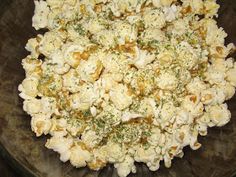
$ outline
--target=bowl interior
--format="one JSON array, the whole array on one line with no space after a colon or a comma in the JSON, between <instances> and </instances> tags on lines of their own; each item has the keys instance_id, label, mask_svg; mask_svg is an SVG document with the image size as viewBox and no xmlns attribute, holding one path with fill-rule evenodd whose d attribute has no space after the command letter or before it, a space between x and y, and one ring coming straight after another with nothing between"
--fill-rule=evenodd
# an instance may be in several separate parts
<instances>
[{"instance_id":1,"label":"bowl interior","mask_svg":"<svg viewBox=\"0 0 236 177\"><path fill-rule=\"evenodd\" d=\"M0 151L20 173L24 173L24 176L60 177L64 176L69 177L116 177L117 175L113 167L109 166L98 172L92 171L86 168L78 169L74 168L68 163L61 163L57 154L52 151L45 148L44 145L46 141L46 137L36 138L30 127L30 117L23 112L22 107L22 101L18 96L18 84L24 79L24 72L21 65L21 60L28 55L24 47L29 38L36 36L37 32L32 28L31 19L33 15L34 5L32 0L26 0L22 1L14 0L1 0L0 7L0 93ZM172 177L176 176L180 177L231 177L236 171L236 96L228 102L229 108L232 114L231 122L222 128L215 128L209 129L208 137L200 138L200 142L203 146L199 151L193 151L188 148L184 148L185 156L181 159L174 159L172 167L167 170L163 164L158 172L150 172L144 164L137 164L137 174L132 174L129 176ZM232 42L236 45L236 5L235 0L218 1L221 5L218 21L219 25L223 27L228 34L226 43Z\"/></svg>"}]
</instances>

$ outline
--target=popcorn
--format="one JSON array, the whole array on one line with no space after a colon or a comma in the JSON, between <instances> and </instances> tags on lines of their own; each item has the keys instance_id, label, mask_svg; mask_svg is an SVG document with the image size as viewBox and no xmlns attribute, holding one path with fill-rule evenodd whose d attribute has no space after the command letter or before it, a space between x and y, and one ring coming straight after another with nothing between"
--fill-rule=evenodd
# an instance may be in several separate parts
<instances>
[{"instance_id":1,"label":"popcorn","mask_svg":"<svg viewBox=\"0 0 236 177\"><path fill-rule=\"evenodd\" d=\"M145 11L143 15L143 18L145 26L145 27L149 28L147 27L160 29L165 26L166 20L165 22L165 17L163 13L157 9L158 10L153 10Z\"/></svg>"},{"instance_id":2,"label":"popcorn","mask_svg":"<svg viewBox=\"0 0 236 177\"><path fill-rule=\"evenodd\" d=\"M198 95L189 95L187 96L186 96L182 103L182 107L190 113L195 117L197 117L203 114L204 109L203 105L200 101L200 96Z\"/></svg>"},{"instance_id":3,"label":"popcorn","mask_svg":"<svg viewBox=\"0 0 236 177\"><path fill-rule=\"evenodd\" d=\"M71 44L67 46L64 46L64 56L65 60L71 67L76 68L80 63L83 59L82 56L81 56L84 50L84 47L80 45Z\"/></svg>"},{"instance_id":4,"label":"popcorn","mask_svg":"<svg viewBox=\"0 0 236 177\"><path fill-rule=\"evenodd\" d=\"M66 63L66 62L63 56L63 52L61 50L57 50L55 51L51 54L49 58L51 59L50 62L54 65L54 69L55 73L59 74L63 74L67 73L70 69L70 65Z\"/></svg>"},{"instance_id":5,"label":"popcorn","mask_svg":"<svg viewBox=\"0 0 236 177\"><path fill-rule=\"evenodd\" d=\"M47 2L41 0L39 1L34 1L35 5L35 9L34 13L35 13L32 20L33 20L33 24L32 24L35 29L38 30L42 28L46 28L47 26L48 21L47 20L49 19L47 19L49 12L49 7L47 6Z\"/></svg>"},{"instance_id":6,"label":"popcorn","mask_svg":"<svg viewBox=\"0 0 236 177\"><path fill-rule=\"evenodd\" d=\"M34 77L26 77L28 78L24 79L21 85L19 85L18 90L23 93L20 94L20 95L22 98L26 99L30 98L29 99L37 96L38 92L38 88L37 90L38 84L38 79Z\"/></svg>"},{"instance_id":7,"label":"popcorn","mask_svg":"<svg viewBox=\"0 0 236 177\"><path fill-rule=\"evenodd\" d=\"M224 31L223 28L218 28L216 23L217 22L212 19L205 19L204 21L203 19L204 26L206 29L206 44L210 45L214 45L218 44L216 45L224 44L224 38L228 36L227 35Z\"/></svg>"},{"instance_id":8,"label":"popcorn","mask_svg":"<svg viewBox=\"0 0 236 177\"><path fill-rule=\"evenodd\" d=\"M160 0L161 4L164 6L170 6L172 3L173 2L176 0Z\"/></svg>"},{"instance_id":9,"label":"popcorn","mask_svg":"<svg viewBox=\"0 0 236 177\"><path fill-rule=\"evenodd\" d=\"M228 82L229 81L230 84L235 87L236 85L236 78L235 80L236 68L234 63L234 68L229 70L226 74L226 78Z\"/></svg>"},{"instance_id":10,"label":"popcorn","mask_svg":"<svg viewBox=\"0 0 236 177\"><path fill-rule=\"evenodd\" d=\"M81 87L80 88L80 92L71 95L70 104L73 109L84 110L88 110L91 105L99 98L99 93L90 85L85 85Z\"/></svg>"},{"instance_id":11,"label":"popcorn","mask_svg":"<svg viewBox=\"0 0 236 177\"><path fill-rule=\"evenodd\" d=\"M148 28L141 34L142 36L143 43L144 42L148 42L146 43L154 41L163 42L166 38L164 33L160 29L154 28Z\"/></svg>"},{"instance_id":12,"label":"popcorn","mask_svg":"<svg viewBox=\"0 0 236 177\"><path fill-rule=\"evenodd\" d=\"M78 145L73 146L70 150L71 154L70 156L70 160L71 164L78 168L81 167L85 167L87 163L91 161L91 153L90 155L89 151L82 149L82 147Z\"/></svg>"},{"instance_id":13,"label":"popcorn","mask_svg":"<svg viewBox=\"0 0 236 177\"><path fill-rule=\"evenodd\" d=\"M122 110L126 108L130 105L132 104L132 97L128 95L128 91L127 87L123 86L125 85L120 84L118 85L110 91L110 98L111 100L119 110Z\"/></svg>"},{"instance_id":14,"label":"popcorn","mask_svg":"<svg viewBox=\"0 0 236 177\"><path fill-rule=\"evenodd\" d=\"M190 3L191 7L193 8L196 13L200 13L201 15L203 8L204 10L204 4L202 0L192 0L192 3Z\"/></svg>"},{"instance_id":15,"label":"popcorn","mask_svg":"<svg viewBox=\"0 0 236 177\"><path fill-rule=\"evenodd\" d=\"M31 56L35 58L38 58L39 54L38 50L39 44L38 40L36 39L38 38L33 38L29 39L27 43L25 48L26 48L27 51L31 52ZM40 36L37 37L40 38Z\"/></svg>"},{"instance_id":16,"label":"popcorn","mask_svg":"<svg viewBox=\"0 0 236 177\"><path fill-rule=\"evenodd\" d=\"M148 52L141 50L137 49L137 56L134 64L139 68L145 68L146 66L147 65L153 61L155 60L155 55L151 54L148 54Z\"/></svg>"},{"instance_id":17,"label":"popcorn","mask_svg":"<svg viewBox=\"0 0 236 177\"><path fill-rule=\"evenodd\" d=\"M200 78L196 77L194 79L190 81L190 83L186 86L188 91L189 92L193 94L200 94L201 91L206 89L206 88L209 86L205 84Z\"/></svg>"},{"instance_id":18,"label":"popcorn","mask_svg":"<svg viewBox=\"0 0 236 177\"><path fill-rule=\"evenodd\" d=\"M126 122L133 119L143 117L143 115L134 113L126 112L122 115L122 118L121 118L123 122Z\"/></svg>"},{"instance_id":19,"label":"popcorn","mask_svg":"<svg viewBox=\"0 0 236 177\"><path fill-rule=\"evenodd\" d=\"M73 139L71 138L57 137L53 137L48 140L47 141L47 142L45 146L50 149L52 149L60 154L60 160L64 162L68 161L69 160L71 156L71 152L70 148L71 148L73 144Z\"/></svg>"},{"instance_id":20,"label":"popcorn","mask_svg":"<svg viewBox=\"0 0 236 177\"><path fill-rule=\"evenodd\" d=\"M110 142L112 143L108 143L106 147L106 149L108 156L108 161L111 162L122 162L124 160L125 156L124 151L122 151L122 149L119 144L114 143Z\"/></svg>"},{"instance_id":21,"label":"popcorn","mask_svg":"<svg viewBox=\"0 0 236 177\"><path fill-rule=\"evenodd\" d=\"M37 77L38 78L41 71L41 70L40 66L42 65L42 61L40 60L34 59L30 56L26 57L26 58L22 60L22 65L25 71L26 77L33 76Z\"/></svg>"},{"instance_id":22,"label":"popcorn","mask_svg":"<svg viewBox=\"0 0 236 177\"><path fill-rule=\"evenodd\" d=\"M202 103L210 105L218 104L222 104L224 102L226 97L224 91L221 89L215 88L211 88L202 92L202 97L201 99Z\"/></svg>"},{"instance_id":23,"label":"popcorn","mask_svg":"<svg viewBox=\"0 0 236 177\"><path fill-rule=\"evenodd\" d=\"M93 18L89 20L88 23L84 24L85 25L85 29L86 27L90 33L94 34L98 33L103 30L105 30L105 27L106 21L102 19Z\"/></svg>"},{"instance_id":24,"label":"popcorn","mask_svg":"<svg viewBox=\"0 0 236 177\"><path fill-rule=\"evenodd\" d=\"M135 173L136 172L136 168L134 164L134 159L132 157L128 156L126 156L124 161L120 163L116 163L114 166L117 170L119 176L121 177L125 177L131 172Z\"/></svg>"},{"instance_id":25,"label":"popcorn","mask_svg":"<svg viewBox=\"0 0 236 177\"><path fill-rule=\"evenodd\" d=\"M162 131L158 128L152 128L151 133L151 135L148 139L148 141L151 145L156 146L160 144L161 140L161 137L164 135L160 132Z\"/></svg>"},{"instance_id":26,"label":"popcorn","mask_svg":"<svg viewBox=\"0 0 236 177\"><path fill-rule=\"evenodd\" d=\"M192 115L188 112L184 110L180 110L177 114L176 118L176 122L178 125L191 124L193 123L193 119Z\"/></svg>"},{"instance_id":27,"label":"popcorn","mask_svg":"<svg viewBox=\"0 0 236 177\"><path fill-rule=\"evenodd\" d=\"M87 147L92 148L101 140L101 137L100 137L96 134L97 133L91 130L90 130L88 131L87 131L83 133L81 138L82 142L86 144Z\"/></svg>"},{"instance_id":28,"label":"popcorn","mask_svg":"<svg viewBox=\"0 0 236 177\"><path fill-rule=\"evenodd\" d=\"M24 101L23 106L24 112L25 110L28 114L33 115L39 113L41 111L42 105L40 100L36 99L32 98L34 99L26 100Z\"/></svg>"},{"instance_id":29,"label":"popcorn","mask_svg":"<svg viewBox=\"0 0 236 177\"><path fill-rule=\"evenodd\" d=\"M111 4L111 9L112 11L115 16L119 16L123 13L127 12L127 11L129 12L135 10L138 12L140 11L141 7L141 3L145 2L142 0L141 1L135 0L113 0Z\"/></svg>"},{"instance_id":30,"label":"popcorn","mask_svg":"<svg viewBox=\"0 0 236 177\"><path fill-rule=\"evenodd\" d=\"M220 105L210 106L206 108L206 111L210 113L209 114L211 120L215 125L221 127L219 126L223 126L230 121L231 115L228 109L227 110L227 105L225 104Z\"/></svg>"},{"instance_id":31,"label":"popcorn","mask_svg":"<svg viewBox=\"0 0 236 177\"><path fill-rule=\"evenodd\" d=\"M51 127L51 120L46 118L47 117L43 114L37 114L33 116L31 120L31 127L33 132L35 132L37 137L41 136L42 134L46 135L48 134Z\"/></svg>"},{"instance_id":32,"label":"popcorn","mask_svg":"<svg viewBox=\"0 0 236 177\"><path fill-rule=\"evenodd\" d=\"M67 133L67 128L68 124L66 120L67 119L59 119L53 118L51 121L51 126L50 131L49 133L54 137L62 137L66 136L68 132Z\"/></svg>"},{"instance_id":33,"label":"popcorn","mask_svg":"<svg viewBox=\"0 0 236 177\"><path fill-rule=\"evenodd\" d=\"M138 32L136 27L128 23L126 23L122 21L117 21L117 22L113 24L113 28L115 32L117 37L116 37L118 44L123 45L128 41L133 41L137 40Z\"/></svg>"},{"instance_id":34,"label":"popcorn","mask_svg":"<svg viewBox=\"0 0 236 177\"><path fill-rule=\"evenodd\" d=\"M201 145L198 141L198 135L207 136L208 127L223 126L230 121L231 115L225 102L235 95L236 79L236 64L233 58L227 58L235 49L234 44L224 45L227 35L222 28L218 27L214 17L217 13L219 7L214 0L183 0L179 3L175 0L47 0L35 0L35 13L33 17L33 25L36 30L45 28L49 31L28 40L25 48L31 53L21 61L25 72L25 78L18 88L20 97L24 99L23 108L31 117L31 128L37 137L50 134L51 138L47 139L46 147L60 153L60 160L64 162L68 161L77 168L88 166L91 170L100 170L109 163L113 164L120 177L125 177L132 173L136 173L135 161L145 163L152 172L158 170L162 160L167 168L171 167L174 157L184 157L183 148L188 145L194 150L200 149Z\"/></svg>"},{"instance_id":35,"label":"popcorn","mask_svg":"<svg viewBox=\"0 0 236 177\"><path fill-rule=\"evenodd\" d=\"M64 2L64 0L60 1L54 0L48 0L46 1L47 3L50 7L50 8L54 9L55 8L61 8L63 6Z\"/></svg>"},{"instance_id":36,"label":"popcorn","mask_svg":"<svg viewBox=\"0 0 236 177\"><path fill-rule=\"evenodd\" d=\"M169 72L165 72L161 73L157 79L157 84L159 88L169 90L174 90L177 86L177 79L174 74L175 73Z\"/></svg>"},{"instance_id":37,"label":"popcorn","mask_svg":"<svg viewBox=\"0 0 236 177\"><path fill-rule=\"evenodd\" d=\"M48 57L57 49L61 47L63 43L61 36L59 36L58 32L51 31L46 33L45 34L42 38L42 39L39 44L39 51L44 55Z\"/></svg>"},{"instance_id":38,"label":"popcorn","mask_svg":"<svg viewBox=\"0 0 236 177\"><path fill-rule=\"evenodd\" d=\"M75 71L77 70L72 69L70 70L68 70L70 71L66 73L63 77L63 84L65 88L69 91L73 93L79 92L80 89L79 84L81 80L77 72Z\"/></svg>"},{"instance_id":39,"label":"popcorn","mask_svg":"<svg viewBox=\"0 0 236 177\"><path fill-rule=\"evenodd\" d=\"M156 152L155 151L154 149L150 148L146 150L141 147L137 147L135 155L135 160L138 162L146 162L153 161L155 157Z\"/></svg>"},{"instance_id":40,"label":"popcorn","mask_svg":"<svg viewBox=\"0 0 236 177\"><path fill-rule=\"evenodd\" d=\"M164 123L171 122L172 122L173 119L176 111L176 109L172 103L167 103L160 106L161 107L160 112L160 118L161 126L163 126L166 124Z\"/></svg>"},{"instance_id":41,"label":"popcorn","mask_svg":"<svg viewBox=\"0 0 236 177\"><path fill-rule=\"evenodd\" d=\"M164 10L165 16L166 21L171 22L175 20L177 15L177 7L174 5L170 6L172 7L164 7L163 12Z\"/></svg>"},{"instance_id":42,"label":"popcorn","mask_svg":"<svg viewBox=\"0 0 236 177\"><path fill-rule=\"evenodd\" d=\"M116 43L115 38L116 37L114 32L110 31L112 30L105 30L107 29L103 30L94 35L94 40L101 45L102 45L106 48L115 47Z\"/></svg>"},{"instance_id":43,"label":"popcorn","mask_svg":"<svg viewBox=\"0 0 236 177\"><path fill-rule=\"evenodd\" d=\"M182 18L184 19L178 19L173 22L173 28L172 33L178 35L182 35L187 31L189 24L187 23L189 23L187 18Z\"/></svg>"},{"instance_id":44,"label":"popcorn","mask_svg":"<svg viewBox=\"0 0 236 177\"><path fill-rule=\"evenodd\" d=\"M80 65L78 66L77 71L80 75L81 80L88 82L95 82L99 77L103 69L103 66L101 61L99 60L90 60L86 61L81 61Z\"/></svg>"},{"instance_id":45,"label":"popcorn","mask_svg":"<svg viewBox=\"0 0 236 177\"><path fill-rule=\"evenodd\" d=\"M206 14L206 18L207 17L217 16L217 13L220 6L217 4L216 5L216 0L208 0L204 2L205 11L207 12Z\"/></svg>"},{"instance_id":46,"label":"popcorn","mask_svg":"<svg viewBox=\"0 0 236 177\"><path fill-rule=\"evenodd\" d=\"M219 89L223 91L225 96L225 100L229 100L230 99L234 96L235 92L235 88L231 85L228 83L225 84L227 85L223 85L219 86Z\"/></svg>"}]
</instances>

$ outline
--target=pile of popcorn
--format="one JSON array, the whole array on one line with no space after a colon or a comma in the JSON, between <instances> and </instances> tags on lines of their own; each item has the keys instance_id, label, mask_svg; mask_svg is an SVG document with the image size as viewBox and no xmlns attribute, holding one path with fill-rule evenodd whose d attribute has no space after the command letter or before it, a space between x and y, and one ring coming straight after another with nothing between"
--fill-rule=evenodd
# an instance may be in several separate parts
<instances>
[{"instance_id":1,"label":"pile of popcorn","mask_svg":"<svg viewBox=\"0 0 236 177\"><path fill-rule=\"evenodd\" d=\"M203 136L207 135L207 127L222 126L229 122L231 115L225 102L234 96L236 83L236 64L233 58L226 57L236 49L233 44L224 45L226 34L223 29L218 27L215 19L219 6L214 0L45 0L35 1L35 13L33 17L33 26L36 30L47 29L44 35L38 34L35 38L29 39L26 48L30 53L22 62L26 77L19 86L20 95L24 100L24 110L32 117L31 122L32 131L38 136L50 134L51 138L47 140L46 147L60 153L60 160L64 162L69 161L75 167L88 167L93 170L98 170L110 163L114 164L120 177L125 177L130 173L136 173L135 161L146 163L151 171L158 170L160 161L164 160L165 167L171 167L171 160L175 157L183 157L183 148L189 145L194 151L202 146L197 140L199 135Z\"/></svg>"}]
</instances>

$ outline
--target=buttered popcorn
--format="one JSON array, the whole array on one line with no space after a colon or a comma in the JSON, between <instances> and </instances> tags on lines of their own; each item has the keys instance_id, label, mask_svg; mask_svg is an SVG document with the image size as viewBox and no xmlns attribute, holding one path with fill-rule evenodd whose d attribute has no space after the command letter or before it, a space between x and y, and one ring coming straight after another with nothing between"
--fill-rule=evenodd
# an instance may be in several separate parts
<instances>
[{"instance_id":1,"label":"buttered popcorn","mask_svg":"<svg viewBox=\"0 0 236 177\"><path fill-rule=\"evenodd\" d=\"M44 35L40 34L28 41L26 48L30 53L22 62L26 77L19 86L20 95L24 100L23 109L32 117L31 122L32 131L38 136L50 134L51 138L47 140L46 147L59 153L63 162L69 161L75 168L88 166L92 170L100 170L109 163L113 163L120 177L125 177L130 173L136 173L135 161L146 163L151 172L159 169L160 164L163 160L166 167L170 167L173 157L183 157L183 148L189 145L194 151L202 146L197 140L198 135L206 136L208 127L216 126L220 127L229 122L231 115L225 102L234 96L236 83L236 64L233 58L226 57L235 50L234 44L224 45L226 34L223 29L218 27L213 17L217 17L219 6L214 0L35 0L35 13L33 19L33 27L37 30L44 28L49 29Z\"/></svg>"}]
</instances>

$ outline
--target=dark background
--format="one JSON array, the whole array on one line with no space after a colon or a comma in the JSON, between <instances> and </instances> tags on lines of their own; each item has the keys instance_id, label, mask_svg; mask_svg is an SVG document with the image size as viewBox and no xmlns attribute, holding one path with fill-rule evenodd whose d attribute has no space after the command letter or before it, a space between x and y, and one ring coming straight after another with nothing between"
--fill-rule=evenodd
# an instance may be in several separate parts
<instances>
[{"instance_id":1,"label":"dark background","mask_svg":"<svg viewBox=\"0 0 236 177\"><path fill-rule=\"evenodd\" d=\"M15 173L14 170L15 169L13 169L6 163L4 159L0 156L0 174L1 172L0 176L3 177L23 177L21 176L20 175Z\"/></svg>"}]
</instances>

